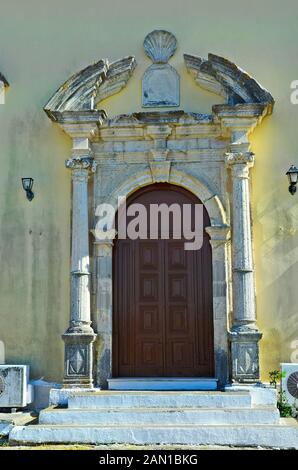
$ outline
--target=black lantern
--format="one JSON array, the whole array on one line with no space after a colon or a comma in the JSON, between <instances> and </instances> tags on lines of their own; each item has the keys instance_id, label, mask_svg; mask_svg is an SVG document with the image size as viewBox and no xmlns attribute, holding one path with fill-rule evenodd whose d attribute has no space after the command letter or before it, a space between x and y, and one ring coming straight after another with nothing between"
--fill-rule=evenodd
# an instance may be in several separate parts
<instances>
[{"instance_id":1,"label":"black lantern","mask_svg":"<svg viewBox=\"0 0 298 470\"><path fill-rule=\"evenodd\" d=\"M22 178L22 184L23 188L26 192L27 199L31 202L34 197L34 193L32 191L32 190L34 179L30 177L24 177L26 178Z\"/></svg>"},{"instance_id":2,"label":"black lantern","mask_svg":"<svg viewBox=\"0 0 298 470\"><path fill-rule=\"evenodd\" d=\"M298 179L298 168L296 168L293 164L289 169L286 174L288 177L289 182L290 184L288 189L292 196L293 195L295 194L297 189L296 187Z\"/></svg>"}]
</instances>

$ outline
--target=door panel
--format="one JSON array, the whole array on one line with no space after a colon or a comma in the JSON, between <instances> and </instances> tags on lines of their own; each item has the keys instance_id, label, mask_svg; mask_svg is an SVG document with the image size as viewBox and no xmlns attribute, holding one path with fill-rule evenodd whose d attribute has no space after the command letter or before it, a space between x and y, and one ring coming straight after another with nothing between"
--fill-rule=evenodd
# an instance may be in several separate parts
<instances>
[{"instance_id":1,"label":"door panel","mask_svg":"<svg viewBox=\"0 0 298 470\"><path fill-rule=\"evenodd\" d=\"M202 250L184 251L184 239L130 240L115 240L113 262L113 294L114 298L113 327L113 376L170 377L213 376L214 370L212 296L212 270L211 249L208 236L205 232ZM197 204L201 202L187 191L168 184L156 184L136 192L128 203L141 203L148 207L150 203L185 204ZM208 214L204 208L204 226L210 225Z\"/></svg>"}]
</instances>

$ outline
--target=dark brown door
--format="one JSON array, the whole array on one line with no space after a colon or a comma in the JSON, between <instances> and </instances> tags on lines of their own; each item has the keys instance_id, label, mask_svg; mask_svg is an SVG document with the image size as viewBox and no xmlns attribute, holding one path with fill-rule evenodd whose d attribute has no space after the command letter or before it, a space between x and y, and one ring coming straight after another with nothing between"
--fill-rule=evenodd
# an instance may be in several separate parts
<instances>
[{"instance_id":1,"label":"dark brown door","mask_svg":"<svg viewBox=\"0 0 298 470\"><path fill-rule=\"evenodd\" d=\"M114 294L113 331L113 377L172 377L213 376L214 372L212 294L212 269L211 250L208 234L204 234L203 246L200 250L188 251L184 249L185 239L160 239L160 232L158 239L115 240L113 262L113 290ZM151 204L191 204L192 208L201 202L188 191L169 184L154 184L136 192L127 202L127 206L133 203L141 203L147 207ZM211 225L207 213L204 207L204 226ZM170 234L174 225L170 224ZM150 218L148 209L148 224Z\"/></svg>"}]
</instances>

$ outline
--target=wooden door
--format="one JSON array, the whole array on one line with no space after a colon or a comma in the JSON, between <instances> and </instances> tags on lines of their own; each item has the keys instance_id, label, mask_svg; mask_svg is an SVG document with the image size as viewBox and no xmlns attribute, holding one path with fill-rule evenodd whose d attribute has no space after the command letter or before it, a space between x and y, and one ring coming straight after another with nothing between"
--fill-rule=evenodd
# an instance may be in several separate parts
<instances>
[{"instance_id":1,"label":"wooden door","mask_svg":"<svg viewBox=\"0 0 298 470\"><path fill-rule=\"evenodd\" d=\"M205 377L214 376L213 326L212 303L212 268L211 249L208 236L204 230L204 241L201 250L189 251L184 249L185 239L161 239L159 234L159 239L115 240L113 258L113 377ZM189 192L173 185L163 183L149 186L135 193L127 202L127 206L133 203L140 203L149 208L149 204L192 204L200 204L199 200ZM204 227L210 225L207 212L204 207ZM148 209L148 223L151 217Z\"/></svg>"}]
</instances>

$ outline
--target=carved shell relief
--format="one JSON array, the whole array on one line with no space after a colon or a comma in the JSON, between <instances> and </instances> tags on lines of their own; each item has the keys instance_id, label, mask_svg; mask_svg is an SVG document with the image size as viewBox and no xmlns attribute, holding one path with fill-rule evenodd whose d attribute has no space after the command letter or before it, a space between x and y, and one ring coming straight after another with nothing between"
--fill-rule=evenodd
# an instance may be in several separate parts
<instances>
[{"instance_id":1,"label":"carved shell relief","mask_svg":"<svg viewBox=\"0 0 298 470\"><path fill-rule=\"evenodd\" d=\"M144 73L142 81L142 103L143 107L175 107L180 105L180 79L178 73L172 66L167 63L168 61L176 51L177 41L175 37L172 33L162 30L155 30L147 35L143 44L146 53L154 63Z\"/></svg>"},{"instance_id":2,"label":"carved shell relief","mask_svg":"<svg viewBox=\"0 0 298 470\"><path fill-rule=\"evenodd\" d=\"M147 35L144 40L144 48L146 53L154 63L166 64L170 58L175 52L177 47L177 41L174 35L168 31L160 30L155 30Z\"/></svg>"}]
</instances>

